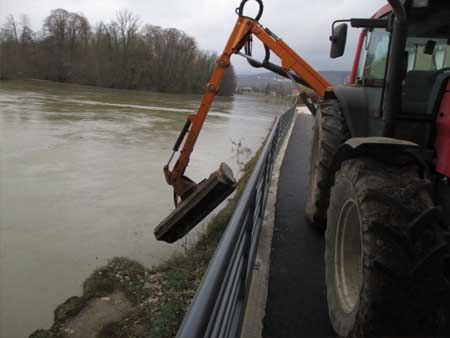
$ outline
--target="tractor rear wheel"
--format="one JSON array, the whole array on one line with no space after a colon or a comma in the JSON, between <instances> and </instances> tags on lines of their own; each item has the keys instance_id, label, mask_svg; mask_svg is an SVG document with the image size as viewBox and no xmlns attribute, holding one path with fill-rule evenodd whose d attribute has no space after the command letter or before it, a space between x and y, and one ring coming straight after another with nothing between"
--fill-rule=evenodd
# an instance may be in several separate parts
<instances>
[{"instance_id":1,"label":"tractor rear wheel","mask_svg":"<svg viewBox=\"0 0 450 338\"><path fill-rule=\"evenodd\" d=\"M307 199L305 213L309 221L314 225L320 228L324 229L326 225L326 213L329 202L329 193L332 182L330 182L330 173L333 158L338 147L350 138L350 133L346 125L338 100L327 99L321 102L317 111L315 124L313 134L313 139L310 158L310 168L307 192Z\"/></svg>"},{"instance_id":2,"label":"tractor rear wheel","mask_svg":"<svg viewBox=\"0 0 450 338\"><path fill-rule=\"evenodd\" d=\"M430 182L420 177L416 164L388 164L370 159L355 159L344 162L338 173L331 193L326 234L326 249L325 254L327 297L330 319L336 333L341 337L450 337L448 328L450 317L448 257L450 252L446 232L441 222L441 210L433 205Z\"/></svg>"}]
</instances>

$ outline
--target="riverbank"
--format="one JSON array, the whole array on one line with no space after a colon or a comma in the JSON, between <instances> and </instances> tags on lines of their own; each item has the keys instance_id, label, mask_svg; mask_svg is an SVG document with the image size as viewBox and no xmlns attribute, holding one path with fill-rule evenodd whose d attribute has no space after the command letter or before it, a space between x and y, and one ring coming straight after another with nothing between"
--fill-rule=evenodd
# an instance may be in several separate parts
<instances>
[{"instance_id":1,"label":"riverbank","mask_svg":"<svg viewBox=\"0 0 450 338\"><path fill-rule=\"evenodd\" d=\"M203 275L226 227L248 179L256 163L259 151L246 165L234 195L227 204L208 224L205 231L194 246L183 253L174 255L167 261L152 268L147 268L135 261L125 258L113 258L107 265L96 270L84 283L82 296L70 298L55 310L55 322L49 330L37 330L28 338L48 338L77 337L88 338L92 337L109 338L141 337L166 338L175 336L178 328L201 281Z\"/></svg>"}]
</instances>

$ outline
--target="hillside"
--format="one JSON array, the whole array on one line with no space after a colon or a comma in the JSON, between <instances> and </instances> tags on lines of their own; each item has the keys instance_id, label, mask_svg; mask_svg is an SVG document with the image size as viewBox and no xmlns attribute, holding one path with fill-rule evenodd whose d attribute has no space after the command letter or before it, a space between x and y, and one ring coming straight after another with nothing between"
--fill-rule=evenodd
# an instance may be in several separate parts
<instances>
[{"instance_id":1,"label":"hillside","mask_svg":"<svg viewBox=\"0 0 450 338\"><path fill-rule=\"evenodd\" d=\"M263 72L265 73L251 74L243 74L237 75L237 79L238 87L249 87L255 90L263 90L268 87L272 88L291 88L290 80L273 73L269 72ZM331 83L334 85L341 84L345 83L350 73L349 71L320 71L319 73L327 79Z\"/></svg>"}]
</instances>

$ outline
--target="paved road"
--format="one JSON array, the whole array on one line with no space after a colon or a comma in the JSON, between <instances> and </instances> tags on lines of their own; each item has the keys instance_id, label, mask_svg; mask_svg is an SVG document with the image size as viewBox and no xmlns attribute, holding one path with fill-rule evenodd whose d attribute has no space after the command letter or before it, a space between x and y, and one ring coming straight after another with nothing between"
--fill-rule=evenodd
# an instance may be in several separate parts
<instances>
[{"instance_id":1,"label":"paved road","mask_svg":"<svg viewBox=\"0 0 450 338\"><path fill-rule=\"evenodd\" d=\"M315 230L305 221L304 210L309 163L310 143L312 135L313 117L309 115L298 115L281 169L278 190L275 223L272 246L269 286L269 292L264 325L263 337L269 338L318 337L334 337L328 318L324 280L324 251L323 234Z\"/></svg>"}]
</instances>

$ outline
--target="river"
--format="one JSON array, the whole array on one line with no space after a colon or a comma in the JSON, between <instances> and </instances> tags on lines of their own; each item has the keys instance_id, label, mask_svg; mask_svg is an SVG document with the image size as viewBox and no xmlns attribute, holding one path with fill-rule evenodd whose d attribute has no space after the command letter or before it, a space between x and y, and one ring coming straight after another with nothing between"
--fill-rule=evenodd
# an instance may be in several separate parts
<instances>
[{"instance_id":1,"label":"river","mask_svg":"<svg viewBox=\"0 0 450 338\"><path fill-rule=\"evenodd\" d=\"M36 81L0 82L0 338L23 338L38 328L48 328L53 320L53 309L70 296L81 294L82 281L97 267L105 264L110 257L126 256L149 266L159 263L175 251L182 250L186 241L173 245L157 242L153 236L153 229L173 208L171 190L164 180L162 169L171 152L171 148L188 114L196 110L201 97L193 95L175 95L111 89ZM261 144L276 116L286 110L289 104L286 100L264 97L236 96L216 99L192 157L186 174L197 181L206 177L224 161L234 169L235 176L239 176L240 163L248 159Z\"/></svg>"}]
</instances>

